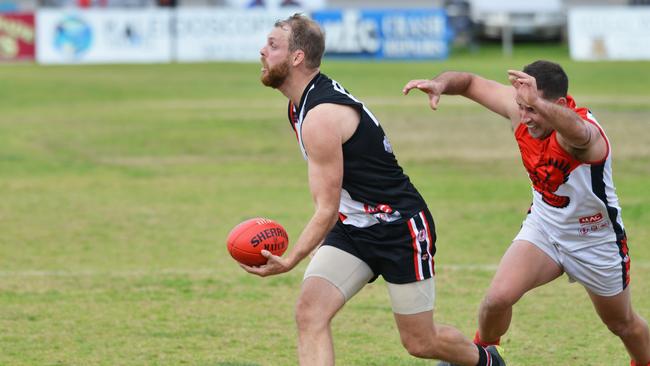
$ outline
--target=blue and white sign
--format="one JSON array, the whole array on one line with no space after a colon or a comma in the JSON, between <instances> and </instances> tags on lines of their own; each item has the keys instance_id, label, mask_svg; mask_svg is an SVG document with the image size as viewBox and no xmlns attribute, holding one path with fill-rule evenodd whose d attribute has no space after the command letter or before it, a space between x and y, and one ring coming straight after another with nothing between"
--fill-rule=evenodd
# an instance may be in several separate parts
<instances>
[{"instance_id":1,"label":"blue and white sign","mask_svg":"<svg viewBox=\"0 0 650 366\"><path fill-rule=\"evenodd\" d=\"M293 14L293 10L273 10L253 9L249 10L233 9L219 9L219 11L207 11L201 8L182 7L177 10L176 23L176 60L182 62L229 61L246 61L259 62L260 56L260 49L265 45L267 35L273 28L276 21L280 19L284 19Z\"/></svg>"},{"instance_id":2,"label":"blue and white sign","mask_svg":"<svg viewBox=\"0 0 650 366\"><path fill-rule=\"evenodd\" d=\"M92 29L81 17L75 16L68 16L61 19L56 25L54 33L54 48L70 57L79 57L85 53L90 47L92 43Z\"/></svg>"},{"instance_id":3,"label":"blue and white sign","mask_svg":"<svg viewBox=\"0 0 650 366\"><path fill-rule=\"evenodd\" d=\"M72 10L68 9L41 9L36 13L37 41L37 59L39 63L50 64L91 63L136 63L167 62L171 61L171 35L170 28L171 12L167 9L153 8L139 11L116 9Z\"/></svg>"},{"instance_id":4,"label":"blue and white sign","mask_svg":"<svg viewBox=\"0 0 650 366\"><path fill-rule=\"evenodd\" d=\"M326 7L327 0L226 0L225 4L231 8L244 9L261 9L270 10L293 9L294 13L303 10L313 10L322 9Z\"/></svg>"},{"instance_id":5,"label":"blue and white sign","mask_svg":"<svg viewBox=\"0 0 650 366\"><path fill-rule=\"evenodd\" d=\"M454 38L447 21L447 16L444 9L385 9L333 10L319 11L312 13L312 18L318 22L326 33L326 56L357 57L383 59L444 59L448 57L450 41Z\"/></svg>"}]
</instances>

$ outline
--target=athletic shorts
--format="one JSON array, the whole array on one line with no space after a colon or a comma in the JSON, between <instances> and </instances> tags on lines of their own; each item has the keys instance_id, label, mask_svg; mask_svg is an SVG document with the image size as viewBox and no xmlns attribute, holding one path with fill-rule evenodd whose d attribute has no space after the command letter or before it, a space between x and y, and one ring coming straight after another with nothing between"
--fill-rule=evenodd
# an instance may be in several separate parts
<instances>
[{"instance_id":1,"label":"athletic shorts","mask_svg":"<svg viewBox=\"0 0 650 366\"><path fill-rule=\"evenodd\" d=\"M351 225L346 225L339 221L325 238L323 245L329 245L340 249L360 259L370 267L374 275L369 282L373 281L380 275L388 282L396 284L409 283L426 279L434 276L434 257L436 249L435 244L436 238L434 222L428 209L425 209L404 222L384 224L378 224L364 228L358 228Z\"/></svg>"},{"instance_id":2,"label":"athletic shorts","mask_svg":"<svg viewBox=\"0 0 650 366\"><path fill-rule=\"evenodd\" d=\"M613 296L623 291L629 283L630 259L625 235L617 241L594 245L571 251L553 239L551 235L544 230L544 226L537 222L534 217L529 215L524 222L520 231L514 240L525 240L535 245L543 251L562 268L569 278L569 282L578 282L597 295L604 296Z\"/></svg>"}]
</instances>

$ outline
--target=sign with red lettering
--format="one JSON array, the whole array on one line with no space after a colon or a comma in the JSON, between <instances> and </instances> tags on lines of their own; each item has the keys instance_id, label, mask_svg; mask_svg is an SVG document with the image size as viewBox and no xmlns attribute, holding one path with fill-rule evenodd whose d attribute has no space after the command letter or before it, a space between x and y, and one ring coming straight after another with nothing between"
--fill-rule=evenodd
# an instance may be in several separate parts
<instances>
[{"instance_id":1,"label":"sign with red lettering","mask_svg":"<svg viewBox=\"0 0 650 366\"><path fill-rule=\"evenodd\" d=\"M35 18L33 13L6 13L0 15L0 61L31 61L35 59Z\"/></svg>"}]
</instances>

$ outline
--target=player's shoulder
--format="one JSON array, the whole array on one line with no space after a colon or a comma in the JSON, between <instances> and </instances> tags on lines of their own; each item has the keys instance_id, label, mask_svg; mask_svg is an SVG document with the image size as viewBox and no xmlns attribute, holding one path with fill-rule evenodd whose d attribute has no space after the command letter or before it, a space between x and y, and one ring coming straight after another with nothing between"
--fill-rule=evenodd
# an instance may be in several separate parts
<instances>
[{"instance_id":1,"label":"player's shoulder","mask_svg":"<svg viewBox=\"0 0 650 366\"><path fill-rule=\"evenodd\" d=\"M322 73L313 85L313 89L309 93L307 103L309 110L317 105L324 103L345 104L349 105L358 103L339 83L323 74Z\"/></svg>"},{"instance_id":2,"label":"player's shoulder","mask_svg":"<svg viewBox=\"0 0 650 366\"><path fill-rule=\"evenodd\" d=\"M335 87L335 81L330 78L326 75L321 73L317 79L314 83L314 94L319 96L336 95L337 91Z\"/></svg>"}]
</instances>

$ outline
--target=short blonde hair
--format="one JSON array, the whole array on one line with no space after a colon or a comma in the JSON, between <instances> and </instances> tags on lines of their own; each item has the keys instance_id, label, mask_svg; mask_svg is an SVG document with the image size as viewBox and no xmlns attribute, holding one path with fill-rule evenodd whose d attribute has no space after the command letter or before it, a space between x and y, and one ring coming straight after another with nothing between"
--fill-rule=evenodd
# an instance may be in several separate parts
<instances>
[{"instance_id":1,"label":"short blonde hair","mask_svg":"<svg viewBox=\"0 0 650 366\"><path fill-rule=\"evenodd\" d=\"M275 22L275 27L279 27L283 28L286 26L290 28L289 45L289 51L303 50L305 57L306 66L312 69L319 68L325 49L325 34L317 23L300 13L296 13L286 19Z\"/></svg>"}]
</instances>

